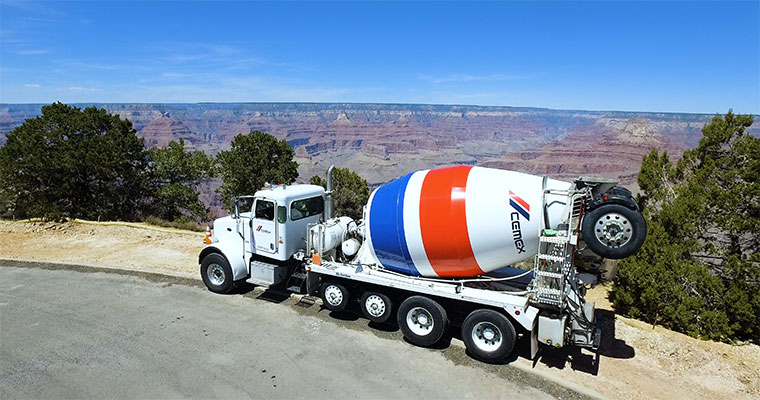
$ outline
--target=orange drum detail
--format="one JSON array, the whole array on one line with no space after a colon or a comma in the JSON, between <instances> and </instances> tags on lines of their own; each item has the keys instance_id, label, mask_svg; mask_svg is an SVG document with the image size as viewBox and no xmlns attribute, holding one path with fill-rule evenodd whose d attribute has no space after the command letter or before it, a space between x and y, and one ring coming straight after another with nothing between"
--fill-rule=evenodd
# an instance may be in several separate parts
<instances>
[{"instance_id":1,"label":"orange drum detail","mask_svg":"<svg viewBox=\"0 0 760 400\"><path fill-rule=\"evenodd\" d=\"M432 267L438 276L443 277L476 276L483 273L476 261L470 242L467 226L465 207L465 194L468 174L473 167L467 166L457 166L448 168L436 169L429 171L422 185L420 200L420 227L425 251Z\"/></svg>"}]
</instances>

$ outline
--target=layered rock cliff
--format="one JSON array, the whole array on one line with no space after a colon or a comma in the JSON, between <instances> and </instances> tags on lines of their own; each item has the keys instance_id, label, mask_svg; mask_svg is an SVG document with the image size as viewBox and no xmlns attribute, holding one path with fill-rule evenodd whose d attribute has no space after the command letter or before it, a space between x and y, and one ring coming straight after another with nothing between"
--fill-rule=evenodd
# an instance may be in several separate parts
<instances>
[{"instance_id":1,"label":"layered rock cliff","mask_svg":"<svg viewBox=\"0 0 760 400\"><path fill-rule=\"evenodd\" d=\"M322 174L331 163L353 169L376 185L417 169L464 163L549 175L556 178L571 179L580 175L597 175L620 178L625 183L633 182L642 157L653 148L665 150L676 156L684 150L695 145L701 136L700 130L712 115L686 114L573 111L530 108L397 104L336 104L246 103L242 104L114 104L96 105L130 120L148 146L164 146L170 141L184 138L188 147L203 150L212 154L228 148L235 135L260 130L286 140L295 149L302 180L308 180L313 174ZM0 143L4 142L6 134L26 119L39 115L41 105L22 105L0 104ZM755 124L753 134L760 132Z\"/></svg>"}]
</instances>

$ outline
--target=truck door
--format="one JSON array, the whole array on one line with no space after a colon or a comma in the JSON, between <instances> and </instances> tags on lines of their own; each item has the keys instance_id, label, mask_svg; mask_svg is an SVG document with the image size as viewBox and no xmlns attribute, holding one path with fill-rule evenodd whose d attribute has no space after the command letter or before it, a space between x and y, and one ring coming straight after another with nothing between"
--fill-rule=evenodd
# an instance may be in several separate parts
<instances>
[{"instance_id":1,"label":"truck door","mask_svg":"<svg viewBox=\"0 0 760 400\"><path fill-rule=\"evenodd\" d=\"M254 214L252 222L252 230L256 254L264 253L273 254L277 252L276 229L275 215L276 211L276 205L274 201L263 199L256 199L254 207Z\"/></svg>"}]
</instances>

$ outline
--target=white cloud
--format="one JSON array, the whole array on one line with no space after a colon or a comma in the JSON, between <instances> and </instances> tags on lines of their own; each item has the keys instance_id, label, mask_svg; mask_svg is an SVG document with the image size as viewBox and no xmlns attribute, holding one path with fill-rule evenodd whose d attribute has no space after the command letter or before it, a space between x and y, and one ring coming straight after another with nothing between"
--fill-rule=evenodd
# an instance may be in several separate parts
<instances>
[{"instance_id":1,"label":"white cloud","mask_svg":"<svg viewBox=\"0 0 760 400\"><path fill-rule=\"evenodd\" d=\"M48 54L50 51L46 49L28 49L26 50L20 50L15 52L15 54L20 55L39 55Z\"/></svg>"},{"instance_id":2,"label":"white cloud","mask_svg":"<svg viewBox=\"0 0 760 400\"><path fill-rule=\"evenodd\" d=\"M531 77L527 75L499 74L482 75L462 74L454 74L441 77L430 75L420 75L419 78L426 81L429 81L435 84L454 82L490 81L519 80L531 79Z\"/></svg>"},{"instance_id":3,"label":"white cloud","mask_svg":"<svg viewBox=\"0 0 760 400\"><path fill-rule=\"evenodd\" d=\"M24 87L33 88L39 88L42 86L39 84L31 84L27 83L29 84L24 84Z\"/></svg>"},{"instance_id":4,"label":"white cloud","mask_svg":"<svg viewBox=\"0 0 760 400\"><path fill-rule=\"evenodd\" d=\"M3 0L3 5L29 12L39 15L40 14L52 16L58 16L65 17L67 14L57 9L48 6L47 4L51 4L53 2L45 2L22 0Z\"/></svg>"},{"instance_id":5,"label":"white cloud","mask_svg":"<svg viewBox=\"0 0 760 400\"><path fill-rule=\"evenodd\" d=\"M61 71L87 71L92 70L115 71L145 71L149 68L136 64L130 65L131 64L109 63L85 62L65 60L54 60L54 63L64 69Z\"/></svg>"},{"instance_id":6,"label":"white cloud","mask_svg":"<svg viewBox=\"0 0 760 400\"><path fill-rule=\"evenodd\" d=\"M67 88L68 91L81 92L93 92L100 91L100 89L94 88L83 87L77 86L72 86Z\"/></svg>"},{"instance_id":7,"label":"white cloud","mask_svg":"<svg viewBox=\"0 0 760 400\"><path fill-rule=\"evenodd\" d=\"M161 77L166 78L174 79L179 78L186 78L194 76L191 74L186 73L170 72L165 72L161 74Z\"/></svg>"}]
</instances>

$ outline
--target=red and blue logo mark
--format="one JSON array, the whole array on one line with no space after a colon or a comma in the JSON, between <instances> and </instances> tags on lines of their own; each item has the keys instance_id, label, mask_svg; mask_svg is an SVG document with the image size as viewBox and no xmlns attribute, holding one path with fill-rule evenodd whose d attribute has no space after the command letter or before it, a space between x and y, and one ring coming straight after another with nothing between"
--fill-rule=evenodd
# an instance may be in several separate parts
<instances>
[{"instance_id":1,"label":"red and blue logo mark","mask_svg":"<svg viewBox=\"0 0 760 400\"><path fill-rule=\"evenodd\" d=\"M261 231L262 227L262 225L259 225L256 230L257 232Z\"/></svg>"},{"instance_id":2,"label":"red and blue logo mark","mask_svg":"<svg viewBox=\"0 0 760 400\"><path fill-rule=\"evenodd\" d=\"M530 207L528 203L520 197L511 191L509 191L510 200L509 202L511 206L527 220L530 221Z\"/></svg>"}]
</instances>

